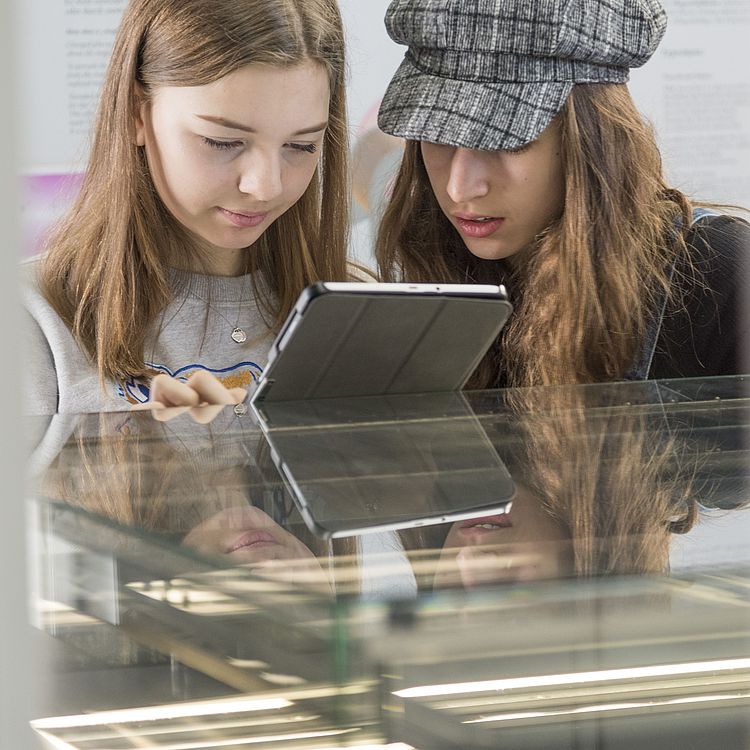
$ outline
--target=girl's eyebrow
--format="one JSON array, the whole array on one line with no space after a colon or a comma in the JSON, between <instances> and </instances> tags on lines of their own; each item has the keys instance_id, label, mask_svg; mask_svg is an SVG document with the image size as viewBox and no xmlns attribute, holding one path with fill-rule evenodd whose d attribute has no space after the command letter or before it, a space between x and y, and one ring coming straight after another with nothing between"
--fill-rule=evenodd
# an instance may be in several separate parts
<instances>
[{"instance_id":1,"label":"girl's eyebrow","mask_svg":"<svg viewBox=\"0 0 750 750\"><path fill-rule=\"evenodd\" d=\"M252 127L229 120L225 118L199 114L195 117L207 121L232 129L239 130L250 133L258 132ZM316 133L322 131L328 127L328 121L299 130L292 135L298 136Z\"/></svg>"}]
</instances>

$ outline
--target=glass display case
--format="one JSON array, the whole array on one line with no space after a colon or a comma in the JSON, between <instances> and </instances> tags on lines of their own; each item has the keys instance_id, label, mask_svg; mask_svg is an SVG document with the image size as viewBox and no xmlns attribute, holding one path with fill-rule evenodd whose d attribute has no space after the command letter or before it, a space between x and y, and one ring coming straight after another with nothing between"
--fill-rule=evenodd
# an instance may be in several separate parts
<instances>
[{"instance_id":1,"label":"glass display case","mask_svg":"<svg viewBox=\"0 0 750 750\"><path fill-rule=\"evenodd\" d=\"M484 748L750 747L750 535L747 380L734 378L288 402L255 413L245 408L153 414L142 412L53 417L29 421L31 480L28 487L37 672L48 686L35 709L34 729L56 748L351 747Z\"/></svg>"}]
</instances>

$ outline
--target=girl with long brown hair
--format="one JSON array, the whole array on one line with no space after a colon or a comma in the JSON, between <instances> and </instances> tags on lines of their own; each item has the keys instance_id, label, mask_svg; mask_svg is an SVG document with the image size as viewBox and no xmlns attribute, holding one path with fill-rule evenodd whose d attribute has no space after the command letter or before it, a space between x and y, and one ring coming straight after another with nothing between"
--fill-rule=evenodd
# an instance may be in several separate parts
<instances>
[{"instance_id":1,"label":"girl with long brown hair","mask_svg":"<svg viewBox=\"0 0 750 750\"><path fill-rule=\"evenodd\" d=\"M385 132L407 139L404 157L377 239L377 257L384 280L506 283L516 313L470 382L473 387L547 385L617 380L735 374L744 370L741 347L747 327L740 309L750 238L747 222L695 206L687 196L667 183L653 132L633 104L626 84L630 68L645 64L663 36L667 18L658 0L625 0L621 6L603 0L452 2L448 0L393 0L385 18L390 36L409 49L382 102L378 123Z\"/></svg>"},{"instance_id":2,"label":"girl with long brown hair","mask_svg":"<svg viewBox=\"0 0 750 750\"><path fill-rule=\"evenodd\" d=\"M29 409L37 413L113 410L148 401L164 404L236 403L262 370L272 338L305 286L319 279L346 279L350 273L346 262L348 197L344 41L341 19L335 0L130 0L117 33L96 116L88 166L78 199L49 240L44 255L26 264L25 304L30 318L27 377Z\"/></svg>"}]
</instances>

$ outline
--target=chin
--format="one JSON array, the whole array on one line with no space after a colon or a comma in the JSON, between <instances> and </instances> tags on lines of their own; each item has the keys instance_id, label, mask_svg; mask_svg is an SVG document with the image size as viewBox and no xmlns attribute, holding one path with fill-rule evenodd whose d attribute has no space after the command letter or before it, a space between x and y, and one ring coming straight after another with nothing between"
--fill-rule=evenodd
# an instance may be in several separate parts
<instances>
[{"instance_id":1,"label":"chin","mask_svg":"<svg viewBox=\"0 0 750 750\"><path fill-rule=\"evenodd\" d=\"M472 255L482 260L502 260L512 256L519 252L519 248L486 244L470 243L472 244L465 243L467 248Z\"/></svg>"},{"instance_id":2,"label":"chin","mask_svg":"<svg viewBox=\"0 0 750 750\"><path fill-rule=\"evenodd\" d=\"M229 236L225 233L209 236L200 237L208 244L218 250L236 251L245 249L254 244L263 234L265 229L258 231L251 231L239 232Z\"/></svg>"}]
</instances>

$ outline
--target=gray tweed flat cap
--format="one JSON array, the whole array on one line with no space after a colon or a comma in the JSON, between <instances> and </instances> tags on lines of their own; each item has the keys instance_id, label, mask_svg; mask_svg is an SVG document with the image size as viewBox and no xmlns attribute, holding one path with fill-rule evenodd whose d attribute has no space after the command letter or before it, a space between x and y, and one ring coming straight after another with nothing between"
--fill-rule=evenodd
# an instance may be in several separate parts
<instances>
[{"instance_id":1,"label":"gray tweed flat cap","mask_svg":"<svg viewBox=\"0 0 750 750\"><path fill-rule=\"evenodd\" d=\"M666 30L666 13L658 0L393 0L386 13L386 29L393 40L408 47L405 58L394 76L381 103L378 120L381 130L399 137L485 150L516 149L537 138L561 109L575 83L622 83L628 81L629 69L644 64L654 52Z\"/></svg>"}]
</instances>

